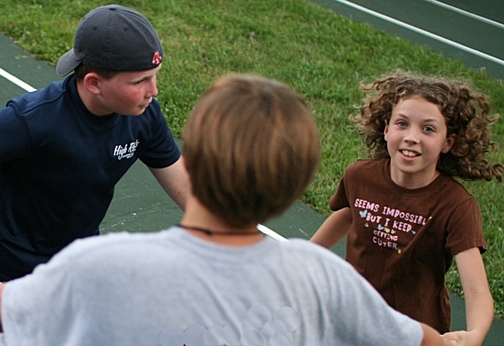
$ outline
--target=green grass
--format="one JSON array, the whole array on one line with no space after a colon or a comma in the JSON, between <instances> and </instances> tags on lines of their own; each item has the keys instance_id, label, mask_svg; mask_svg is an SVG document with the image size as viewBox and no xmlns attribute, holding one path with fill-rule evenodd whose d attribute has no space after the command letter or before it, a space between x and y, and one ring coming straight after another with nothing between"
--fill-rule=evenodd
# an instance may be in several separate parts
<instances>
[{"instance_id":1,"label":"green grass","mask_svg":"<svg viewBox=\"0 0 504 346\"><path fill-rule=\"evenodd\" d=\"M381 75L399 68L416 73L454 77L468 81L490 98L495 113L504 114L504 82L491 77L484 72L467 68L460 62L447 59L437 53L339 16L328 10L301 0L176 0L141 1L125 0L120 4L137 9L152 21L163 43L165 58L159 77L159 100L174 134L180 137L188 113L203 91L218 77L229 72L246 72L255 73L280 80L290 85L306 98L318 122L323 144L323 161L315 180L303 196L303 200L323 215L329 215L328 199L335 190L339 179L348 164L366 155L363 142L348 119L348 115L355 112L363 95L357 87L361 80L368 82ZM74 32L81 18L92 8L108 3L103 1L23 0L3 0L0 4L0 30L38 58L55 64L61 54L72 46ZM502 183L492 182L463 183L479 202L483 214L485 233L489 248L484 257L497 314L504 317L504 219L502 209L504 198ZM448 284L451 290L463 294L455 267L448 274ZM504 118L494 128L494 141L502 146L504 142ZM504 162L502 150L489 156L491 162Z\"/></svg>"}]
</instances>

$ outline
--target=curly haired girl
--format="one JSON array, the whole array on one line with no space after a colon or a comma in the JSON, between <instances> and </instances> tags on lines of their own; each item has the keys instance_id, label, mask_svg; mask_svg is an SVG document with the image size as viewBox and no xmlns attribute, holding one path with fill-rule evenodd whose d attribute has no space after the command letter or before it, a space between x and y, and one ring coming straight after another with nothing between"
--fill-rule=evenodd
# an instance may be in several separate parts
<instances>
[{"instance_id":1,"label":"curly haired girl","mask_svg":"<svg viewBox=\"0 0 504 346\"><path fill-rule=\"evenodd\" d=\"M487 249L483 235L481 214L477 202L454 177L466 180L501 180L504 166L499 163L491 165L485 159L485 155L494 145L490 139L490 126L497 121L497 116L489 116L490 106L486 96L476 92L461 82L397 72L360 87L368 94L361 107L359 115L351 117L361 134L365 135L367 148L372 159L358 160L347 168L336 192L331 198L329 205L334 212L321 226L311 240L328 249L347 235L346 258L381 294L392 307L416 319L432 326L442 333L450 332L451 311L445 276L455 256L466 300L467 331L453 332L456 338L474 346L482 343L491 325L493 316L493 303L481 254Z\"/></svg>"}]
</instances>

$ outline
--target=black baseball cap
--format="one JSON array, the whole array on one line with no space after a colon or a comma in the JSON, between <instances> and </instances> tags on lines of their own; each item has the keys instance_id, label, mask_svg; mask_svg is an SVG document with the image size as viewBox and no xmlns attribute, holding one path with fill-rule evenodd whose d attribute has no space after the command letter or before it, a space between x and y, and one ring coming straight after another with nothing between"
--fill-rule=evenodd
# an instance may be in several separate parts
<instances>
[{"instance_id":1,"label":"black baseball cap","mask_svg":"<svg viewBox=\"0 0 504 346\"><path fill-rule=\"evenodd\" d=\"M57 75L64 76L71 72L81 63L92 68L115 71L141 71L155 68L161 64L163 57L162 47L159 38L150 22L140 13L132 9L117 5L108 5L92 9L81 21L76 31L74 39L74 47L67 52L59 59L56 69Z\"/></svg>"}]
</instances>

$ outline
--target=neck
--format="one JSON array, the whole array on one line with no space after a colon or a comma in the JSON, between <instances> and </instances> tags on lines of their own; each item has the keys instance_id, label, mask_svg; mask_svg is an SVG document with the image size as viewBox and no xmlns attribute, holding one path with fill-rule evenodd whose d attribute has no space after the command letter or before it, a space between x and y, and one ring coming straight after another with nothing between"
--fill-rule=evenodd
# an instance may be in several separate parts
<instances>
[{"instance_id":1,"label":"neck","mask_svg":"<svg viewBox=\"0 0 504 346\"><path fill-rule=\"evenodd\" d=\"M218 229L220 230L206 228L199 226L189 225L183 224L179 224L176 226L183 228L188 231L199 232L211 237L220 236L255 236L261 233L255 226L254 229L237 229L229 230L229 228L226 230Z\"/></svg>"},{"instance_id":2,"label":"neck","mask_svg":"<svg viewBox=\"0 0 504 346\"><path fill-rule=\"evenodd\" d=\"M194 197L190 196L187 201L183 218L178 226L197 237L213 242L226 245L239 246L243 246L252 244L258 242L264 238L263 233L258 230L256 224L252 224L240 226L233 226L212 213L197 201Z\"/></svg>"}]
</instances>

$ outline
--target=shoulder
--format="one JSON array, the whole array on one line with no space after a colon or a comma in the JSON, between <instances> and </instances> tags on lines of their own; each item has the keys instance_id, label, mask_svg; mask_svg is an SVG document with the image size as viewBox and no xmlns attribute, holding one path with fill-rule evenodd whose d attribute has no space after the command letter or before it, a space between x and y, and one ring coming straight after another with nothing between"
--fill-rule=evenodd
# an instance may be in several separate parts
<instances>
[{"instance_id":1,"label":"shoulder","mask_svg":"<svg viewBox=\"0 0 504 346\"><path fill-rule=\"evenodd\" d=\"M388 159L360 159L349 165L345 171L343 177L343 181L347 184L350 182L358 182L359 186L373 183L374 182L378 182L382 184L389 181L387 166L388 166Z\"/></svg>"},{"instance_id":2,"label":"shoulder","mask_svg":"<svg viewBox=\"0 0 504 346\"><path fill-rule=\"evenodd\" d=\"M98 253L102 252L106 255L112 250L116 251L118 248L120 252L125 248L143 247L152 244L159 244L160 239L177 238L172 235L178 235L181 233L173 231L171 227L170 229L164 231L150 232L126 232L128 231L114 232L76 240L68 247L71 251L83 254L88 252L93 253Z\"/></svg>"},{"instance_id":3,"label":"shoulder","mask_svg":"<svg viewBox=\"0 0 504 346\"><path fill-rule=\"evenodd\" d=\"M51 260L48 264L53 266L66 265L73 268L72 270L78 270L78 268L88 267L93 264L113 263L115 261L125 259L133 256L132 254L150 246L154 246L159 243L159 239L164 232L140 233L125 232L116 232L89 237L75 240L56 255Z\"/></svg>"},{"instance_id":4,"label":"shoulder","mask_svg":"<svg viewBox=\"0 0 504 346\"><path fill-rule=\"evenodd\" d=\"M444 196L446 200L458 201L458 203L466 201L471 201L476 202L476 200L459 181L452 177L441 174L431 185L430 188L438 194Z\"/></svg>"},{"instance_id":5,"label":"shoulder","mask_svg":"<svg viewBox=\"0 0 504 346\"><path fill-rule=\"evenodd\" d=\"M16 98L12 99L7 103L6 107L11 107L16 110L17 113L23 115L33 113L48 106L51 107L67 93L67 83L64 81L57 81L49 84L43 88L35 91L26 93Z\"/></svg>"}]
</instances>

